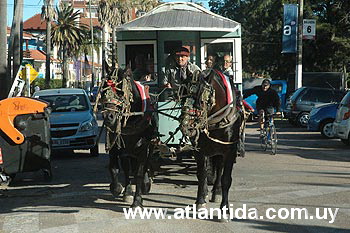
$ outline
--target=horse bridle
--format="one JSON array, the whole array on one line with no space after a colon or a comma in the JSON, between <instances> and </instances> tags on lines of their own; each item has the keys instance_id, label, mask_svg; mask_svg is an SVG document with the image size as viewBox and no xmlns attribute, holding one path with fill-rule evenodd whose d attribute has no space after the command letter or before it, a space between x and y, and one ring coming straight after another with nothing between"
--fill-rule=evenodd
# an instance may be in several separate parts
<instances>
[{"instance_id":1,"label":"horse bridle","mask_svg":"<svg viewBox=\"0 0 350 233\"><path fill-rule=\"evenodd\" d=\"M189 94L184 102L182 110L181 119L180 126L181 124L181 130L184 135L186 141L186 136L193 136L191 141L195 148L197 147L200 133L205 133L209 139L215 142L228 145L236 142L225 142L218 139L214 138L209 135L209 130L213 130L214 126L210 124L217 119L222 120L227 116L231 116L232 118L230 122L220 126L215 126L216 129L225 128L233 124L236 120L236 114L232 116L232 111L230 107L232 103L229 103L224 107L217 112L212 115L208 116L208 114L212 109L215 104L215 91L214 89L205 78L205 77L209 76L211 70L209 70L207 74L203 75L204 74L199 72L193 75L194 78L191 82L189 87L187 84L186 88L189 90Z\"/></svg>"}]
</instances>

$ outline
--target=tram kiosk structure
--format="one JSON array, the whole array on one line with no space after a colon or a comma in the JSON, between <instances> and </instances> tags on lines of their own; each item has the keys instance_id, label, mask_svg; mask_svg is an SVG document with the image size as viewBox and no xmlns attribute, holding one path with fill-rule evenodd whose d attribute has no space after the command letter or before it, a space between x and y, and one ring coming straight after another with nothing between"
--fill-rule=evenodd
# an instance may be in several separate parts
<instances>
[{"instance_id":1,"label":"tram kiosk structure","mask_svg":"<svg viewBox=\"0 0 350 233\"><path fill-rule=\"evenodd\" d=\"M150 86L152 92L157 93L163 91L163 82L166 66L169 65L169 59L176 48L183 46L187 47L190 51L190 57L189 61L196 64L203 70L206 68L205 62L208 55L216 54L218 63L223 62L224 55L228 55L232 56L232 66L234 83L242 90L242 67L241 44L241 27L240 23L216 14L194 3L188 2L173 2L162 4L144 15L117 28L117 54L119 67L124 68L129 65L133 71L135 80L142 79L140 73L145 73L152 77L152 81L146 83ZM162 141L169 139L169 133L174 132L179 123L166 115L180 116L180 109L174 110L174 102L160 97L158 104L158 111L165 113L159 115L159 132L165 136L161 137ZM178 144L178 141L181 137L181 133L177 132L167 143L172 144Z\"/></svg>"}]
</instances>

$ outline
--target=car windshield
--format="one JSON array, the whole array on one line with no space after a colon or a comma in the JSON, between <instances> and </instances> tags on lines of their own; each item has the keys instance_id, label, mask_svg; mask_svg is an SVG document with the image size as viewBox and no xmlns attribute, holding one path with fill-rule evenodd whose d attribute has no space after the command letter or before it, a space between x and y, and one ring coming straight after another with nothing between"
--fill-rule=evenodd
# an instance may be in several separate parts
<instances>
[{"instance_id":1,"label":"car windshield","mask_svg":"<svg viewBox=\"0 0 350 233\"><path fill-rule=\"evenodd\" d=\"M280 84L271 84L271 88L275 90L277 93L281 93L282 91L282 85Z\"/></svg>"},{"instance_id":2,"label":"car windshield","mask_svg":"<svg viewBox=\"0 0 350 233\"><path fill-rule=\"evenodd\" d=\"M291 101L295 101L296 99L303 90L305 90L305 88L301 88L297 89L291 96L290 99Z\"/></svg>"},{"instance_id":3,"label":"car windshield","mask_svg":"<svg viewBox=\"0 0 350 233\"><path fill-rule=\"evenodd\" d=\"M89 107L85 97L83 94L79 94L75 95L61 95L43 96L39 96L39 99L43 100L49 103L50 106L53 112L66 112L81 111L85 111L89 109Z\"/></svg>"}]
</instances>

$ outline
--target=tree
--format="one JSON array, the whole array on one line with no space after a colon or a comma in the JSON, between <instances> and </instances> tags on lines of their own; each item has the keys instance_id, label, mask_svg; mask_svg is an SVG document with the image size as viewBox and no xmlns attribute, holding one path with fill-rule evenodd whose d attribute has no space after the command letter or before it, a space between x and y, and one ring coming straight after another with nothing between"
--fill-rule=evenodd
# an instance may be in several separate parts
<instances>
[{"instance_id":1,"label":"tree","mask_svg":"<svg viewBox=\"0 0 350 233\"><path fill-rule=\"evenodd\" d=\"M98 18L100 25L101 23L102 31L102 77L105 77L105 73L106 67L105 68L106 50L106 45L107 47L106 40L106 28L108 25L108 24L112 17L112 12L110 9L110 1L106 0L102 0L99 2L98 9Z\"/></svg>"},{"instance_id":2,"label":"tree","mask_svg":"<svg viewBox=\"0 0 350 233\"><path fill-rule=\"evenodd\" d=\"M93 56L93 51L97 51L98 55L99 54L100 46L99 46L101 43L100 37L101 31L99 30L94 29L93 33L94 37L93 39L94 43L92 43L91 34L91 32L90 31L86 32L86 35L83 40L81 45L79 46L78 50L75 50L75 54L73 54L77 57L81 57L79 56L84 55L85 59L85 63L88 63L89 62L88 55Z\"/></svg>"},{"instance_id":3,"label":"tree","mask_svg":"<svg viewBox=\"0 0 350 233\"><path fill-rule=\"evenodd\" d=\"M12 64L13 78L15 77L21 65L23 58L23 0L15 0L13 19L12 23L11 32L11 44L10 49L12 53L13 59Z\"/></svg>"},{"instance_id":4,"label":"tree","mask_svg":"<svg viewBox=\"0 0 350 233\"><path fill-rule=\"evenodd\" d=\"M57 14L57 19L54 21L55 25L52 30L52 40L53 44L58 46L63 55L62 54L63 66L63 74L62 87L66 87L68 74L68 64L69 56L71 56L78 50L80 45L83 43L84 39L87 35L88 29L86 25L82 24L78 21L80 12L74 10L72 6L65 4L60 4L60 6L56 8Z\"/></svg>"},{"instance_id":5,"label":"tree","mask_svg":"<svg viewBox=\"0 0 350 233\"><path fill-rule=\"evenodd\" d=\"M7 24L7 0L0 0L0 52L0 57L5 58L6 58L7 54ZM0 59L0 100L7 97L6 96L8 91L8 85L9 81L7 75L7 60L5 59Z\"/></svg>"},{"instance_id":6,"label":"tree","mask_svg":"<svg viewBox=\"0 0 350 233\"><path fill-rule=\"evenodd\" d=\"M154 8L159 2L155 0L101 0L98 7L99 11L99 20L104 29L107 22L112 30L112 68L117 64L116 55L116 27L128 22L132 19L132 10L135 8L146 12Z\"/></svg>"},{"instance_id":7,"label":"tree","mask_svg":"<svg viewBox=\"0 0 350 233\"><path fill-rule=\"evenodd\" d=\"M50 66L51 62L51 24L52 22L56 17L57 16L53 6L53 0L45 0L42 9L41 18L46 21L46 65L45 70L46 68L45 75L45 88L50 88L50 80L51 76L50 72L51 70Z\"/></svg>"},{"instance_id":8,"label":"tree","mask_svg":"<svg viewBox=\"0 0 350 233\"><path fill-rule=\"evenodd\" d=\"M242 39L243 67L245 72L265 71L275 78L282 78L289 73L294 72L295 66L295 54L281 54L283 17L283 3L297 4L298 0L281 1L265 0L210 0L209 5L213 12L240 22L242 27ZM342 71L349 66L350 53L349 46L349 30L350 8L348 0L329 1L319 0L304 0L304 18L316 19L317 23L317 37L315 41L309 40L303 40L303 67L304 71Z\"/></svg>"}]
</instances>

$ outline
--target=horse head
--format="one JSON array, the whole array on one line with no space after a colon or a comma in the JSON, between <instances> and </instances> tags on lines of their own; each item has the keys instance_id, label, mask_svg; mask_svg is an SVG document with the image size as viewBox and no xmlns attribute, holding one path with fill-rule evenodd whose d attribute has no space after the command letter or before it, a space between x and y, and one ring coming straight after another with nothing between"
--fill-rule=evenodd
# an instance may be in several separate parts
<instances>
[{"instance_id":1,"label":"horse head","mask_svg":"<svg viewBox=\"0 0 350 233\"><path fill-rule=\"evenodd\" d=\"M209 130L210 125L218 123L226 117L232 112L235 112L236 107L235 94L232 89L229 79L220 72L213 69L209 69L194 75L191 84L187 86L188 94L183 102L182 113L180 119L180 127L183 135L192 138L192 141L197 141L201 132Z\"/></svg>"}]
</instances>

